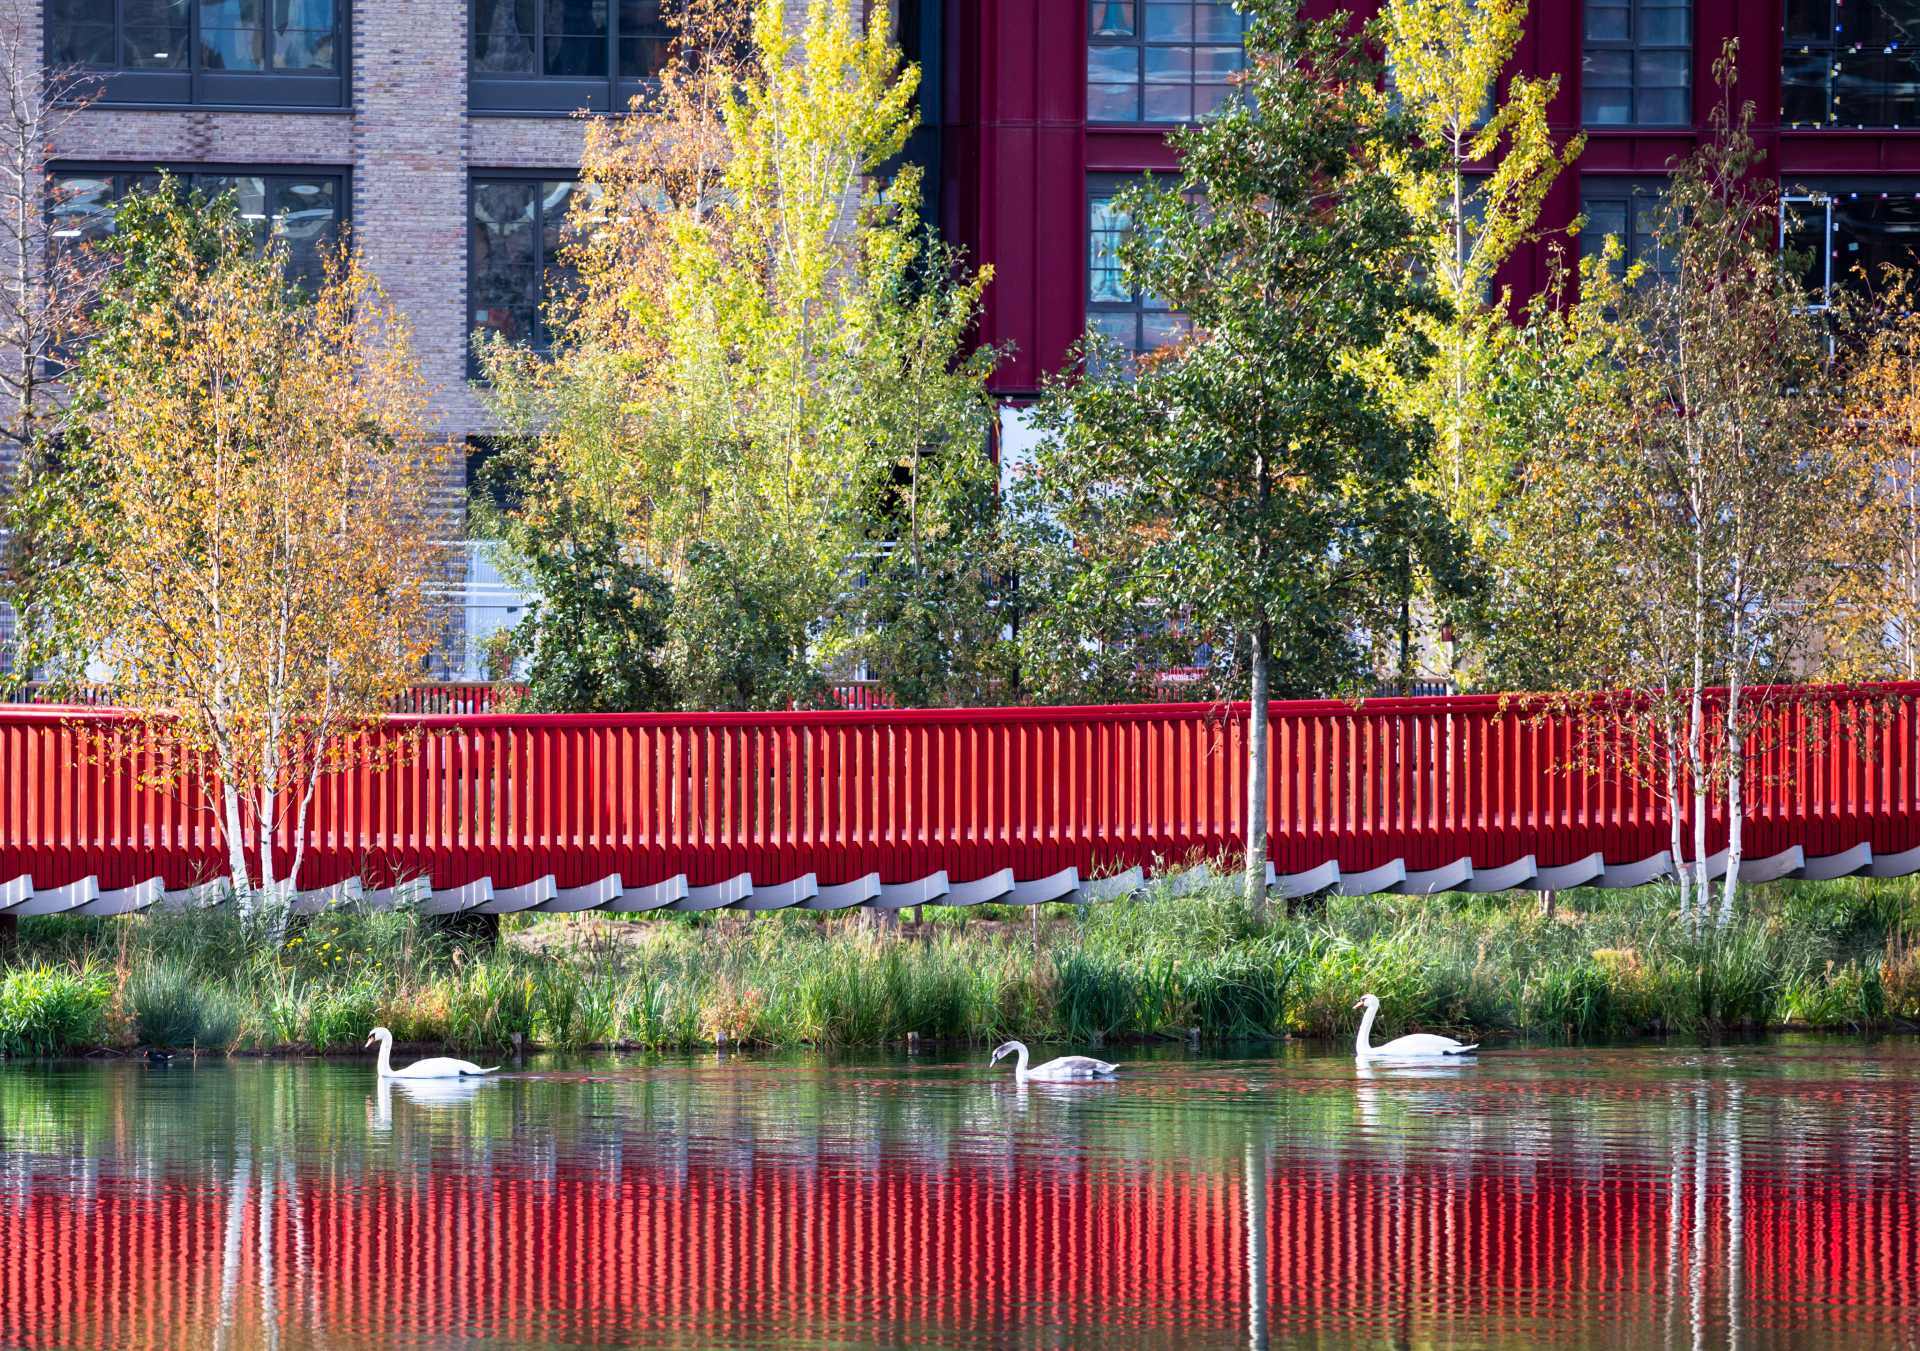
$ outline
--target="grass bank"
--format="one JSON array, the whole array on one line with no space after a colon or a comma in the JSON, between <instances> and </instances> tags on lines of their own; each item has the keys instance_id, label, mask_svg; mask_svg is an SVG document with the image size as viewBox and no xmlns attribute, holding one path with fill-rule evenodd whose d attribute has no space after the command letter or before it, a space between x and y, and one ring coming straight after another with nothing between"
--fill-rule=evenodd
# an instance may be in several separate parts
<instances>
[{"instance_id":1,"label":"grass bank","mask_svg":"<svg viewBox=\"0 0 1920 1351\"><path fill-rule=\"evenodd\" d=\"M358 1051L371 1025L386 1024L402 1042L476 1051L513 1045L675 1047L730 1043L868 1047L917 1037L985 1043L1008 1036L1085 1044L1197 1033L1206 1038L1350 1035L1360 994L1382 996L1382 1027L1588 1040L1652 1033L1697 1035L1780 1026L1864 1030L1920 1027L1920 885L1852 880L1752 888L1742 919L1724 931L1697 938L1676 920L1671 892L1571 892L1553 917L1541 916L1531 896L1332 897L1309 912L1256 925L1228 888L1175 899L1153 888L1130 900L1087 907L1045 907L1037 954L1024 910L929 910L926 925L882 929L863 916L817 914L513 917L499 946L458 943L409 914L335 913L313 919L281 943L265 943L223 912L101 919L30 918L0 969L0 1055L27 1058L148 1045L226 1051Z\"/></svg>"}]
</instances>

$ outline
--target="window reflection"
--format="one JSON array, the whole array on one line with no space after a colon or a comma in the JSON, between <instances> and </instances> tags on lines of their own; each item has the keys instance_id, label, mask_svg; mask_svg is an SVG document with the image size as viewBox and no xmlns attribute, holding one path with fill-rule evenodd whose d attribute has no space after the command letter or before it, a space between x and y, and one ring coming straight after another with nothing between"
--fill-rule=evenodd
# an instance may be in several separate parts
<instances>
[{"instance_id":1,"label":"window reflection","mask_svg":"<svg viewBox=\"0 0 1920 1351\"><path fill-rule=\"evenodd\" d=\"M659 0L472 0L470 65L479 76L564 80L596 79L631 82L654 77L667 64L671 32ZM476 93L479 106L523 106L511 100L499 104L500 92L483 88ZM578 89L554 95L571 108L583 97ZM608 106L620 106L625 100L607 91Z\"/></svg>"},{"instance_id":2,"label":"window reflection","mask_svg":"<svg viewBox=\"0 0 1920 1351\"><path fill-rule=\"evenodd\" d=\"M1786 196L1786 244L1804 257L1807 266L1806 283L1826 300L1835 288L1876 284L1888 264L1910 268L1920 263L1920 180L1904 179L1896 182L1829 180L1798 186Z\"/></svg>"},{"instance_id":3,"label":"window reflection","mask_svg":"<svg viewBox=\"0 0 1920 1351\"><path fill-rule=\"evenodd\" d=\"M1244 20L1228 0L1089 0L1088 119L1093 122L1184 122L1199 119L1218 109L1230 97L1236 76L1244 67Z\"/></svg>"},{"instance_id":4,"label":"window reflection","mask_svg":"<svg viewBox=\"0 0 1920 1351\"><path fill-rule=\"evenodd\" d=\"M188 71L259 73L330 72L338 70L340 0L48 0L48 54L54 64L134 71Z\"/></svg>"},{"instance_id":5,"label":"window reflection","mask_svg":"<svg viewBox=\"0 0 1920 1351\"><path fill-rule=\"evenodd\" d=\"M1688 125L1691 121L1691 0L1593 0L1585 6L1582 81L1583 119L1586 125Z\"/></svg>"},{"instance_id":6,"label":"window reflection","mask_svg":"<svg viewBox=\"0 0 1920 1351\"><path fill-rule=\"evenodd\" d=\"M1646 265L1643 281L1656 278L1670 280L1677 276L1677 263L1670 251L1662 247L1658 237L1667 200L1667 183L1661 179L1588 177L1582 181L1582 213L1588 218L1579 238L1582 256L1600 257L1608 237L1619 239L1623 252L1614 265L1615 275L1621 275L1634 263Z\"/></svg>"},{"instance_id":7,"label":"window reflection","mask_svg":"<svg viewBox=\"0 0 1920 1351\"><path fill-rule=\"evenodd\" d=\"M345 201L342 176L335 174L289 171L250 173L184 173L177 175L187 186L213 197L232 192L238 213L262 249L272 244L286 248L288 277L310 287L317 286L323 275L323 248L338 237ZM153 191L161 182L158 171L55 171L52 190L54 236L62 245L79 245L105 238L112 233L114 212L120 200L133 191Z\"/></svg>"},{"instance_id":8,"label":"window reflection","mask_svg":"<svg viewBox=\"0 0 1920 1351\"><path fill-rule=\"evenodd\" d=\"M476 336L487 331L543 351L551 347L552 337L544 309L547 298L576 280L567 256L570 207L581 186L571 179L475 179L471 195L471 261L470 288L471 329Z\"/></svg>"},{"instance_id":9,"label":"window reflection","mask_svg":"<svg viewBox=\"0 0 1920 1351\"><path fill-rule=\"evenodd\" d=\"M1089 185L1088 326L1136 357L1169 344L1185 334L1191 325L1159 298L1127 284L1118 253L1132 227L1127 214L1115 206L1116 195L1130 183L1124 179L1096 179Z\"/></svg>"},{"instance_id":10,"label":"window reflection","mask_svg":"<svg viewBox=\"0 0 1920 1351\"><path fill-rule=\"evenodd\" d=\"M1793 126L1903 127L1920 124L1920 0L1787 0L1784 13L1782 84L1782 121Z\"/></svg>"}]
</instances>

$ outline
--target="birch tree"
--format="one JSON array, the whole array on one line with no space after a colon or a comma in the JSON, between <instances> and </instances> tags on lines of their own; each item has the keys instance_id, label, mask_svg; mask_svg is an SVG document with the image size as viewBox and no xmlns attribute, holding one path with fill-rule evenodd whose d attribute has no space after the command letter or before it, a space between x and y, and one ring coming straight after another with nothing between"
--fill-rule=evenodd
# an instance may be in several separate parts
<instances>
[{"instance_id":1,"label":"birch tree","mask_svg":"<svg viewBox=\"0 0 1920 1351\"><path fill-rule=\"evenodd\" d=\"M1714 66L1722 94L1709 141L1675 168L1658 242L1677 263L1675 277L1620 288L1605 298L1619 318L1595 358L1548 473L1571 513L1558 521L1606 560L1593 585L1611 594L1595 613L1617 630L1596 646L1596 683L1635 690L1646 736L1661 761L1674 823L1673 852L1687 910L1696 923L1729 921L1737 908L1749 768L1779 722L1774 711L1793 694L1769 688L1796 679L1834 613L1843 542L1854 530L1861 486L1843 436L1825 326L1778 243L1778 189L1754 170L1759 156L1748 129L1752 111L1732 103L1733 47ZM1729 824L1726 870L1716 913L1709 887L1708 824L1715 803L1723 805ZM1691 840L1680 837L1682 810L1691 823Z\"/></svg>"},{"instance_id":2,"label":"birch tree","mask_svg":"<svg viewBox=\"0 0 1920 1351\"><path fill-rule=\"evenodd\" d=\"M210 766L212 808L243 917L282 899L300 878L309 808L322 775L348 767L378 739L362 738L417 669L433 638L425 596L436 549L427 496L437 468L406 325L350 251L333 252L311 297L285 280L282 252L258 254L227 198L210 204L168 178L154 195L136 194L119 205L93 335L71 371L72 398L59 456L27 477L20 506L30 550L25 591L28 636L72 671L91 659L107 666L117 699L173 751L170 764Z\"/></svg>"},{"instance_id":3,"label":"birch tree","mask_svg":"<svg viewBox=\"0 0 1920 1351\"><path fill-rule=\"evenodd\" d=\"M1430 295L1411 263L1415 227L1390 170L1409 149L1405 126L1392 115L1364 39L1344 21L1300 22L1287 0L1256 0L1241 7L1248 17L1246 94L1210 120L1174 134L1181 173L1131 191L1119 204L1136 227L1122 254L1128 282L1166 300L1193 323L1189 339L1132 367L1119 353L1093 345L1084 371L1055 388L1039 419L1050 433L1028 475L1043 508L1097 565L1082 574L1085 586L1156 606L1223 650L1243 654L1250 710L1244 878L1251 903L1265 906L1269 700L1276 688L1323 691L1357 685L1371 672L1366 633L1376 627L1404 548L1405 489L1419 448L1405 425L1390 416L1360 365Z\"/></svg>"},{"instance_id":4,"label":"birch tree","mask_svg":"<svg viewBox=\"0 0 1920 1351\"><path fill-rule=\"evenodd\" d=\"M59 247L57 203L47 170L61 132L97 95L97 77L67 67L49 67L41 61L39 15L15 0L0 0L0 443L0 488L9 463L31 451L55 402L57 358L62 344L75 337L91 302L94 278L76 249Z\"/></svg>"}]
</instances>

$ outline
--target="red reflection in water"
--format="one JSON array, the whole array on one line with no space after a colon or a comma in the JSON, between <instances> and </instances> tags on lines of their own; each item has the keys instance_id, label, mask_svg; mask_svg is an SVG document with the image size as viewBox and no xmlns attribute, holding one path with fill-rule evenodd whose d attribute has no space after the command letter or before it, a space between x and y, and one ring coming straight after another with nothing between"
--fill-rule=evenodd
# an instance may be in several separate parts
<instances>
[{"instance_id":1,"label":"red reflection in water","mask_svg":"<svg viewBox=\"0 0 1920 1351\"><path fill-rule=\"evenodd\" d=\"M1481 1163L1303 1163L1250 1147L1242 1174L1143 1165L1137 1172L953 1163L940 1172L912 1164L558 1167L551 1178L482 1168L356 1177L243 1161L223 1184L106 1182L83 1195L71 1181L0 1194L0 1344L145 1346L311 1340L367 1345L454 1339L610 1341L639 1337L826 1336L994 1342L1011 1329L1075 1328L1108 1342L1219 1344L1297 1332L1469 1332L1499 1340L1574 1335L1611 1322L1648 1338L1767 1331L1887 1339L1920 1314L1920 1243L1912 1179L1880 1165L1811 1178L1740 1166L1735 1146L1703 1142L1662 1162L1584 1163L1576 1174Z\"/></svg>"}]
</instances>

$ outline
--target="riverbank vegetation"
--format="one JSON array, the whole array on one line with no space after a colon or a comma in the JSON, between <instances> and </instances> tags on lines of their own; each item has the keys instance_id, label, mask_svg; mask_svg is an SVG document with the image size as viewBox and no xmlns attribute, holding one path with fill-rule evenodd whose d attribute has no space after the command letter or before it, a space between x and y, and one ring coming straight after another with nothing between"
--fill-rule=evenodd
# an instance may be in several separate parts
<instances>
[{"instance_id":1,"label":"riverbank vegetation","mask_svg":"<svg viewBox=\"0 0 1920 1351\"><path fill-rule=\"evenodd\" d=\"M1758 887L1753 908L1725 928L1699 933L1681 917L1672 889L1570 893L1551 916L1516 896L1332 897L1260 923L1231 882L1179 898L1156 886L1130 901L1044 908L1037 934L1026 911L931 909L925 923L888 927L862 916L817 914L517 917L496 943L459 939L410 914L333 913L309 920L275 949L265 949L227 912L102 919L39 918L22 923L22 946L0 972L0 1054L19 1058L154 1046L242 1052L359 1052L370 1026L389 1025L402 1042L456 1048L759 1045L877 1046L917 1039L986 1043L1008 1036L1095 1046L1149 1038L1347 1037L1361 993L1379 993L1385 1026L1578 1041L1662 1033L1692 1037L1788 1026L1853 1030L1920 1029L1920 885L1859 880Z\"/></svg>"}]
</instances>

